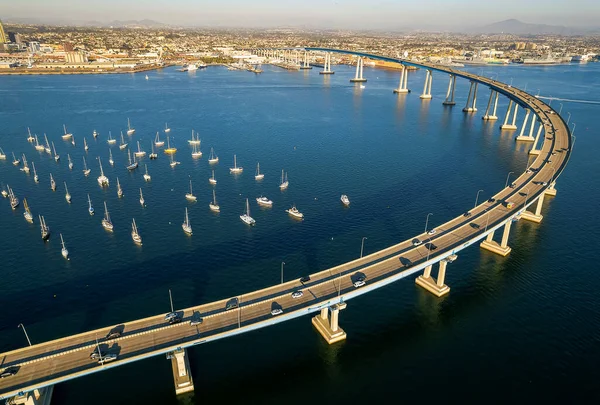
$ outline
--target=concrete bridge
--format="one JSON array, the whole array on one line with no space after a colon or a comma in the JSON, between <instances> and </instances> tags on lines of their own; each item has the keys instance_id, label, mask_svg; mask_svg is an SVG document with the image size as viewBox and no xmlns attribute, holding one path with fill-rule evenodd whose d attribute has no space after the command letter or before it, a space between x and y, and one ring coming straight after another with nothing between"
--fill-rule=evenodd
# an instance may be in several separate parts
<instances>
[{"instance_id":1,"label":"concrete bridge","mask_svg":"<svg viewBox=\"0 0 600 405\"><path fill-rule=\"evenodd\" d=\"M346 338L346 333L340 326L340 312L351 299L407 277L416 276L416 283L438 297L448 294L451 288L446 284L447 265L457 260L460 251L474 244L503 256L509 255L511 249L507 244L512 222L518 218L538 222L542 221L541 210L545 196L556 196L555 183L569 161L574 139L565 121L550 107L540 100L521 90L487 78L446 67L356 52L322 48L306 48L295 52L321 52L327 62L324 66L331 72L331 53L342 53L400 63L403 67L398 88L393 90L400 97L409 92L406 66L415 66L428 70L421 98L426 102L431 99L431 87L434 73L450 79L444 104L454 106L454 85L456 78L469 80L471 85L464 113L475 114L478 86L483 85L490 90L486 111L482 118L495 121L499 94L508 98L510 102L502 126L503 130L517 130L517 111L520 107L525 113L518 140L532 143L531 154L537 156L529 169L521 174L493 197L451 220L435 227L435 234L423 232L407 240L356 260L310 275L310 280L295 280L222 300L180 310L183 321L169 326L163 314L120 324L122 335L117 338L100 340L100 344L119 356L116 360L103 364L90 360L90 354L96 347L96 336L106 336L115 325L30 346L0 354L0 370L9 367L19 368L16 374L0 380L0 399L18 396L17 400L43 401L44 389L50 389L55 384L161 354L171 357L176 393L194 390L185 349L315 313L311 323L327 342L334 343ZM362 62L357 62L357 79L363 79ZM237 298L237 307L226 309L232 298ZM189 321L202 317L202 324L192 326ZM493 240L496 231L502 232L500 243ZM302 296L294 298L291 293L302 290ZM272 315L272 309L281 309L283 313ZM422 243L415 245L412 238L418 238ZM305 55L306 68L309 59ZM429 249L433 243L437 249Z\"/></svg>"}]
</instances>

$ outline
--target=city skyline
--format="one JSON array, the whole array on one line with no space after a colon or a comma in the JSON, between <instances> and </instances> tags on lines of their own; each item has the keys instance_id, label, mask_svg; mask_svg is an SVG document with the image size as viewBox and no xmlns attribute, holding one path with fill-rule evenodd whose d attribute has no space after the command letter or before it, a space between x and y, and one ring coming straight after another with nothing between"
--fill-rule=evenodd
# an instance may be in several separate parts
<instances>
[{"instance_id":1,"label":"city skyline","mask_svg":"<svg viewBox=\"0 0 600 405\"><path fill-rule=\"evenodd\" d=\"M568 3L554 4L549 8L547 1L533 0L527 3L511 0L499 4L469 0L432 0L416 3L404 0L367 2L352 0L291 0L284 3L268 0L256 0L252 2L237 0L223 0L218 2L200 3L189 0L171 0L166 9L165 2L156 0L123 3L115 0L109 0L91 5L71 0L55 0L51 3L39 0L3 4L3 20L36 20L41 23L56 24L83 24L91 22L109 23L114 20L153 20L164 24L191 27L232 27L265 28L286 26L295 27L341 29L379 29L400 31L408 29L437 30L457 30L474 28L509 19L517 19L526 23L557 25L578 28L590 28L599 27L596 16L600 14L600 6L595 2L587 0L576 0Z\"/></svg>"}]
</instances>

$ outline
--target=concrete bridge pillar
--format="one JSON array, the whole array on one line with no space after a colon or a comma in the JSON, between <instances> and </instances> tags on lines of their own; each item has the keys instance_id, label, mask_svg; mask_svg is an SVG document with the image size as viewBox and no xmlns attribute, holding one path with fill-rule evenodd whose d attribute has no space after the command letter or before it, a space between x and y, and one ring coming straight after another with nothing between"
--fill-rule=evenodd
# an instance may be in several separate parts
<instances>
[{"instance_id":1,"label":"concrete bridge pillar","mask_svg":"<svg viewBox=\"0 0 600 405\"><path fill-rule=\"evenodd\" d=\"M505 118L504 123L501 127L502 130L515 130L517 129L516 124L516 116L518 108L518 105L511 100L510 99L509 103ZM512 124L508 124L508 122L513 105L515 106Z\"/></svg>"},{"instance_id":2,"label":"concrete bridge pillar","mask_svg":"<svg viewBox=\"0 0 600 405\"><path fill-rule=\"evenodd\" d=\"M534 140L533 139L533 144L532 148L529 152L529 155L539 155L541 150L537 149L537 146L541 133L543 129L543 125L541 122Z\"/></svg>"},{"instance_id":3,"label":"concrete bridge pillar","mask_svg":"<svg viewBox=\"0 0 600 405\"><path fill-rule=\"evenodd\" d=\"M440 297L449 293L450 289L447 285L444 284L445 278L446 269L448 261L446 259L442 259L439 263L439 268L438 273L437 280L432 277L431 274L432 265L426 267L423 275L418 277L415 281L415 283L436 296Z\"/></svg>"},{"instance_id":4,"label":"concrete bridge pillar","mask_svg":"<svg viewBox=\"0 0 600 405\"><path fill-rule=\"evenodd\" d=\"M324 67L323 71L321 71L318 73L325 75L334 74L335 72L331 70L331 55L328 51L325 55Z\"/></svg>"},{"instance_id":5,"label":"concrete bridge pillar","mask_svg":"<svg viewBox=\"0 0 600 405\"><path fill-rule=\"evenodd\" d=\"M359 56L357 60L355 78L351 79L350 78L350 82L366 82L367 80L363 78L363 59Z\"/></svg>"},{"instance_id":6,"label":"concrete bridge pillar","mask_svg":"<svg viewBox=\"0 0 600 405\"><path fill-rule=\"evenodd\" d=\"M450 77L449 81L448 88L445 100L442 105L447 105L452 106L456 104L454 100L454 92L455 88L456 76L451 74Z\"/></svg>"},{"instance_id":7,"label":"concrete bridge pillar","mask_svg":"<svg viewBox=\"0 0 600 405\"><path fill-rule=\"evenodd\" d=\"M306 50L304 54L304 58L303 65L299 68L302 69L312 69L312 66L310 66L309 59L309 55L307 51Z\"/></svg>"},{"instance_id":8,"label":"concrete bridge pillar","mask_svg":"<svg viewBox=\"0 0 600 405\"><path fill-rule=\"evenodd\" d=\"M178 395L195 390L194 389L189 360L186 349L179 348L179 349L167 354L167 358L171 360L173 374L176 394Z\"/></svg>"},{"instance_id":9,"label":"concrete bridge pillar","mask_svg":"<svg viewBox=\"0 0 600 405\"><path fill-rule=\"evenodd\" d=\"M482 118L484 120L497 120L496 111L497 110L498 94L495 90L491 90L485 114ZM493 98L494 99L493 110L492 114L490 116L490 108L492 104L492 103Z\"/></svg>"},{"instance_id":10,"label":"concrete bridge pillar","mask_svg":"<svg viewBox=\"0 0 600 405\"><path fill-rule=\"evenodd\" d=\"M526 113L523 124L519 136L516 137L515 140L518 141L533 142L534 138L533 138L532 134L535 124L535 115L532 119L529 134L528 136L524 136L524 133L527 126L529 117L531 112L529 109L526 109Z\"/></svg>"},{"instance_id":11,"label":"concrete bridge pillar","mask_svg":"<svg viewBox=\"0 0 600 405\"><path fill-rule=\"evenodd\" d=\"M394 89L394 93L399 94L409 93L410 91L407 87L408 72L405 66L403 65L402 64L402 69L400 79L399 87L396 89Z\"/></svg>"},{"instance_id":12,"label":"concrete bridge pillar","mask_svg":"<svg viewBox=\"0 0 600 405\"><path fill-rule=\"evenodd\" d=\"M476 112L477 110L475 106L476 104L477 87L477 83L471 81L468 96L465 107L463 108L463 112ZM474 96L471 98L472 94Z\"/></svg>"},{"instance_id":13,"label":"concrete bridge pillar","mask_svg":"<svg viewBox=\"0 0 600 405\"><path fill-rule=\"evenodd\" d=\"M30 392L26 392L13 397L6 400L6 405L50 405L54 386L52 385L47 387L36 389Z\"/></svg>"},{"instance_id":14,"label":"concrete bridge pillar","mask_svg":"<svg viewBox=\"0 0 600 405\"><path fill-rule=\"evenodd\" d=\"M424 85L423 92L420 96L421 99L430 99L432 98L431 94L431 90L432 74L430 70L426 70L426 77Z\"/></svg>"},{"instance_id":15,"label":"concrete bridge pillar","mask_svg":"<svg viewBox=\"0 0 600 405\"><path fill-rule=\"evenodd\" d=\"M545 190L544 194L550 196L556 196L557 192L556 187L555 189L556 182L554 181L550 183L549 187Z\"/></svg>"},{"instance_id":16,"label":"concrete bridge pillar","mask_svg":"<svg viewBox=\"0 0 600 405\"><path fill-rule=\"evenodd\" d=\"M339 311L346 308L346 303L341 304L335 304L329 307L321 308L321 314L312 318L312 323L317 330L325 340L327 343L332 344L346 339L346 334L344 330L339 327ZM331 312L331 319L328 321L328 313Z\"/></svg>"},{"instance_id":17,"label":"concrete bridge pillar","mask_svg":"<svg viewBox=\"0 0 600 405\"><path fill-rule=\"evenodd\" d=\"M539 223L542 221L543 217L541 214L541 210L543 206L543 204L545 193L542 193L538 198L536 206L535 213L526 210L521 214L521 218L532 222Z\"/></svg>"},{"instance_id":18,"label":"concrete bridge pillar","mask_svg":"<svg viewBox=\"0 0 600 405\"><path fill-rule=\"evenodd\" d=\"M480 245L480 247L491 252L498 254L502 256L506 256L510 253L511 249L507 244L511 226L512 224L512 219L509 219L504 226L504 230L501 243L499 244L493 240L493 232L490 233L486 238Z\"/></svg>"}]
</instances>

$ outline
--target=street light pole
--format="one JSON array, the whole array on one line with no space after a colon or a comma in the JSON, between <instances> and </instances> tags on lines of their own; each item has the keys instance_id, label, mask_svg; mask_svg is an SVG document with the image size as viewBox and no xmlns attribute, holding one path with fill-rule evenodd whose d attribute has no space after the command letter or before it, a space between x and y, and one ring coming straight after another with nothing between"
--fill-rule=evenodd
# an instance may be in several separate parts
<instances>
[{"instance_id":1,"label":"street light pole","mask_svg":"<svg viewBox=\"0 0 600 405\"><path fill-rule=\"evenodd\" d=\"M174 312L174 310L172 298L171 289L169 289L169 296L170 300L171 312Z\"/></svg>"},{"instance_id":2,"label":"street light pole","mask_svg":"<svg viewBox=\"0 0 600 405\"><path fill-rule=\"evenodd\" d=\"M29 346L32 346L31 342L26 331L25 326L21 323L17 326L23 329L25 335L28 342Z\"/></svg>"},{"instance_id":3,"label":"street light pole","mask_svg":"<svg viewBox=\"0 0 600 405\"><path fill-rule=\"evenodd\" d=\"M366 237L362 237L361 247L360 258L364 257L363 256L364 240L368 238Z\"/></svg>"},{"instance_id":4,"label":"street light pole","mask_svg":"<svg viewBox=\"0 0 600 405\"><path fill-rule=\"evenodd\" d=\"M284 282L284 268L285 262L282 261L281 266L281 284L285 283Z\"/></svg>"},{"instance_id":5,"label":"street light pole","mask_svg":"<svg viewBox=\"0 0 600 405\"><path fill-rule=\"evenodd\" d=\"M426 219L426 221L424 233L427 233L428 220L430 215L433 215L433 213L428 213Z\"/></svg>"},{"instance_id":6,"label":"street light pole","mask_svg":"<svg viewBox=\"0 0 600 405\"><path fill-rule=\"evenodd\" d=\"M571 132L571 136L574 136L576 125L575 121L573 124L573 128Z\"/></svg>"},{"instance_id":7,"label":"street light pole","mask_svg":"<svg viewBox=\"0 0 600 405\"><path fill-rule=\"evenodd\" d=\"M477 206L478 198L480 193L484 191L485 190L480 190L482 189L478 190L476 197L474 208L474 210Z\"/></svg>"},{"instance_id":8,"label":"street light pole","mask_svg":"<svg viewBox=\"0 0 600 405\"><path fill-rule=\"evenodd\" d=\"M510 171L507 176L506 182L505 185L505 189L508 185L509 178L512 173L515 173L512 171Z\"/></svg>"},{"instance_id":9,"label":"street light pole","mask_svg":"<svg viewBox=\"0 0 600 405\"><path fill-rule=\"evenodd\" d=\"M562 103L558 103L560 104L559 115L560 115L562 111L563 105Z\"/></svg>"},{"instance_id":10,"label":"street light pole","mask_svg":"<svg viewBox=\"0 0 600 405\"><path fill-rule=\"evenodd\" d=\"M568 116L567 123L567 127L569 124L569 122L571 117L571 113L569 112L567 112Z\"/></svg>"}]
</instances>

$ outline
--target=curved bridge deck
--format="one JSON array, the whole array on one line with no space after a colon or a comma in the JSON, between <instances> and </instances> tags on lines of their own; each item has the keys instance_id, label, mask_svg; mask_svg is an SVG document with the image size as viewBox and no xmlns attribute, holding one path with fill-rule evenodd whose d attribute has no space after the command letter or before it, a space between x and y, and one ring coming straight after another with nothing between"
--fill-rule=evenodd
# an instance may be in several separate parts
<instances>
[{"instance_id":1,"label":"curved bridge deck","mask_svg":"<svg viewBox=\"0 0 600 405\"><path fill-rule=\"evenodd\" d=\"M28 391L171 351L175 349L201 344L268 326L312 313L337 303L343 302L421 271L425 268L483 239L491 232L501 227L535 201L562 172L569 158L571 150L571 135L562 118L543 102L523 91L493 80L450 68L361 53L321 48L305 48L313 51L340 52L417 66L453 75L486 85L535 113L543 124L545 133L540 153L532 165L537 171L522 174L514 181L515 187L501 190L495 195L496 203L485 202L470 211L472 215L468 218L461 215L437 227L435 235L414 235L423 241L431 241L439 248L429 253L425 245L413 246L410 239L359 259L311 275L307 284L296 280L240 295L240 306L236 309L226 310L227 299L182 310L184 318L183 323L168 325L164 320L164 314L124 323L123 337L107 341L101 338L100 343L108 345L119 356L116 361L102 365L88 358L96 346L95 336L105 336L113 326L74 335L0 354L2 367L19 366L18 374L0 380L0 398L10 397L21 391ZM356 288L352 285L356 272L364 273L366 285ZM199 312L203 318L203 324L191 327L189 322L194 312ZM274 303L283 309L283 315L271 316L271 310ZM301 298L293 299L291 293L297 290L305 292ZM514 207L508 209L501 203L507 200L514 202Z\"/></svg>"}]
</instances>

